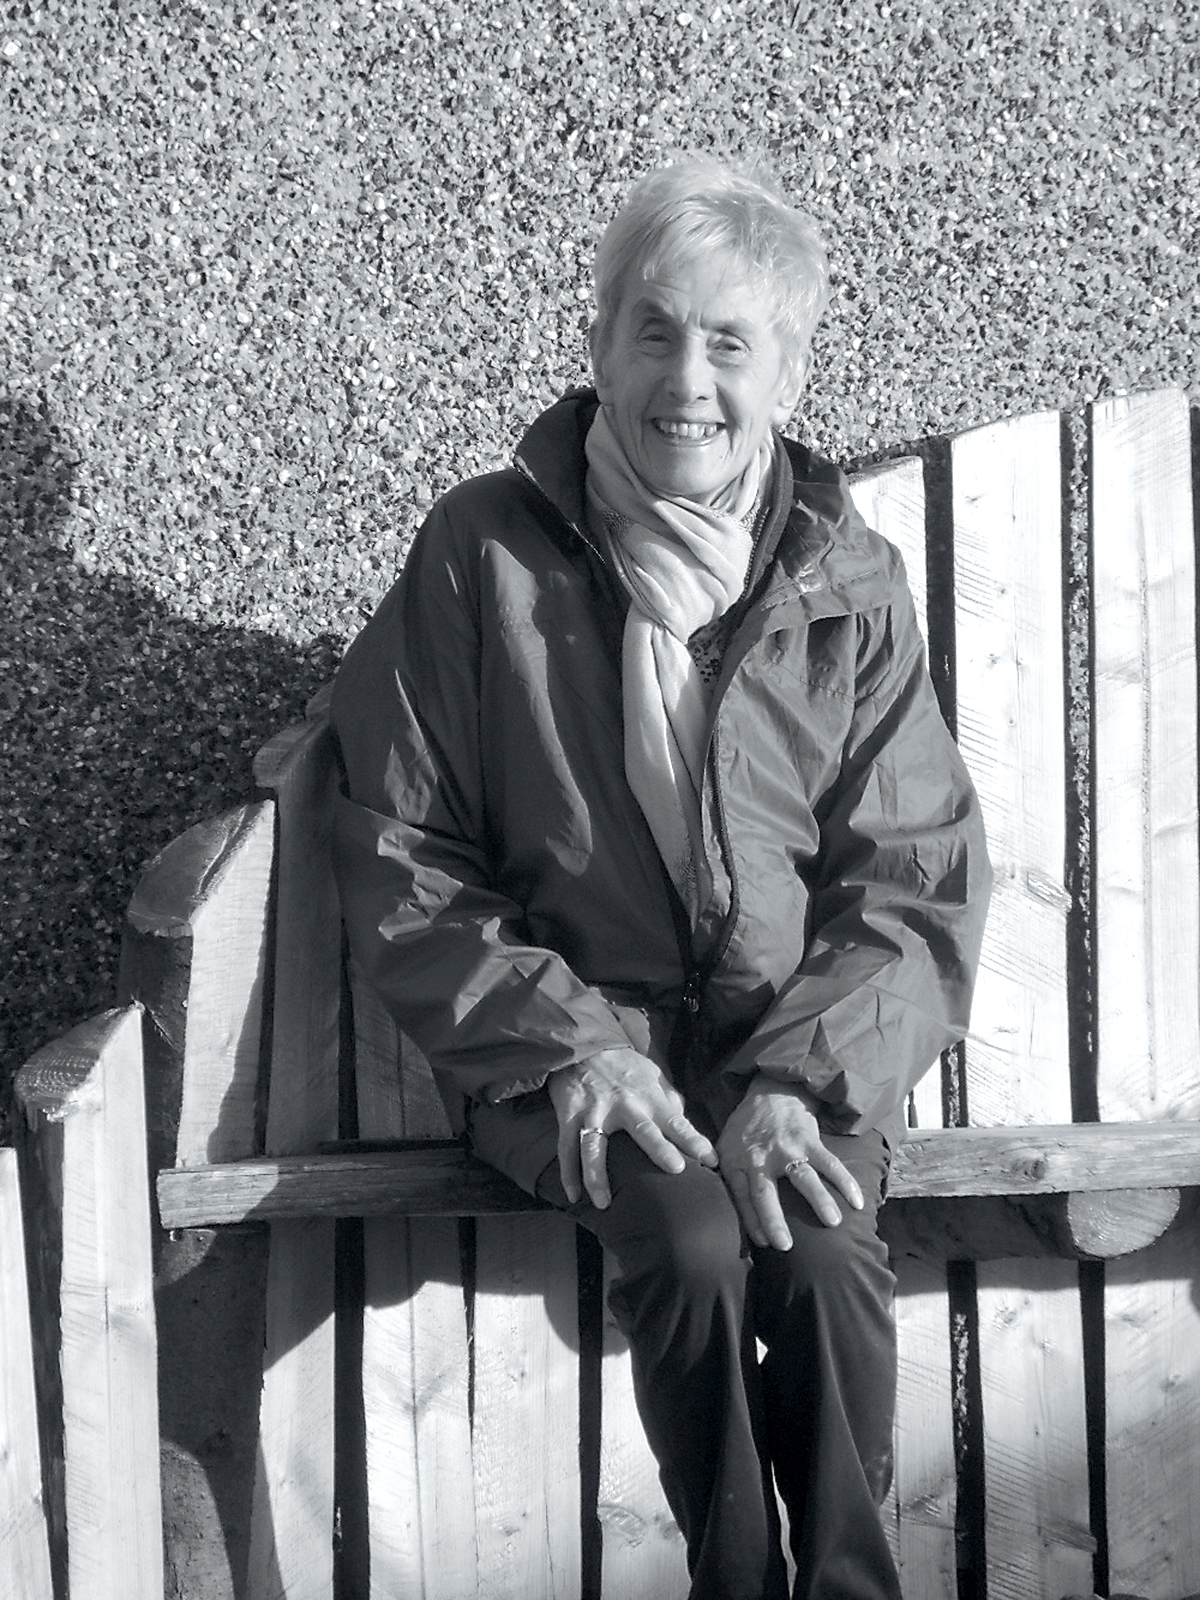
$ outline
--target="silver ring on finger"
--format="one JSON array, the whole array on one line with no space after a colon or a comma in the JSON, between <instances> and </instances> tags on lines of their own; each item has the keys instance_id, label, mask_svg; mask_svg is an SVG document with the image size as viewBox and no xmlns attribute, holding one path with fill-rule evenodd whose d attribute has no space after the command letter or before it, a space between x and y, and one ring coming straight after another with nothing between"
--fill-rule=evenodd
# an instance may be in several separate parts
<instances>
[{"instance_id":1,"label":"silver ring on finger","mask_svg":"<svg viewBox=\"0 0 1200 1600\"><path fill-rule=\"evenodd\" d=\"M785 1174L790 1180L796 1174L806 1169L810 1169L810 1164L808 1160L804 1158L796 1158L785 1165Z\"/></svg>"},{"instance_id":2,"label":"silver ring on finger","mask_svg":"<svg viewBox=\"0 0 1200 1600\"><path fill-rule=\"evenodd\" d=\"M579 1136L581 1141L586 1138L593 1137L602 1139L606 1137L604 1130L593 1127L584 1127L580 1132Z\"/></svg>"}]
</instances>

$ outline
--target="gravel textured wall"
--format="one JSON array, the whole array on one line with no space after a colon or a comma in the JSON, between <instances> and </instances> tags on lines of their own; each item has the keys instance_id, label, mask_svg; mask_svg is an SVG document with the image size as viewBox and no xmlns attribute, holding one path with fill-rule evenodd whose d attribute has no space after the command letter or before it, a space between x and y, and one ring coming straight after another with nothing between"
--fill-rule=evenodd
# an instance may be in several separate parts
<instances>
[{"instance_id":1,"label":"gravel textured wall","mask_svg":"<svg viewBox=\"0 0 1200 1600\"><path fill-rule=\"evenodd\" d=\"M979 0L947 7L910 0L639 0L281 4L58 0L43 7L0 0L3 258L0 264L0 810L7 933L0 979L0 1079L48 1036L111 1002L120 917L139 865L186 825L249 794L251 752L301 708L392 579L423 510L454 480L504 462L527 417L586 373L587 265L598 232L632 177L676 147L763 150L828 234L837 287L797 429L847 463L1012 413L1170 383L1197 394L1200 0Z\"/></svg>"}]
</instances>

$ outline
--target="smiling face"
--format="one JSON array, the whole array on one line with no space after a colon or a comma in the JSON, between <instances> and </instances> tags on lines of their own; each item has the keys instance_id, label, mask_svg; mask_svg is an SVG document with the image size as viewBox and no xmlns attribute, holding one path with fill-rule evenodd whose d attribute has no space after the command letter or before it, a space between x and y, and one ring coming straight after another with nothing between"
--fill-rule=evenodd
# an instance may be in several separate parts
<instances>
[{"instance_id":1,"label":"smiling face","mask_svg":"<svg viewBox=\"0 0 1200 1600\"><path fill-rule=\"evenodd\" d=\"M727 257L688 258L662 269L653 278L629 282L608 332L592 329L592 355L596 389L629 461L648 487L660 495L711 504L745 471L774 426L787 422L804 383L804 363L791 362L775 326L774 305Z\"/></svg>"}]
</instances>

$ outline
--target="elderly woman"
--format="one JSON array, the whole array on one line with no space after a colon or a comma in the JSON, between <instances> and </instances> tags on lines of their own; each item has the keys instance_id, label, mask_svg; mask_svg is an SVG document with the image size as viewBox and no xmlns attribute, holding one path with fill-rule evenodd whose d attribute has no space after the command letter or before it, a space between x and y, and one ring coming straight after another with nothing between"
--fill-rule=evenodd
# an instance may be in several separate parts
<instances>
[{"instance_id":1,"label":"elderly woman","mask_svg":"<svg viewBox=\"0 0 1200 1600\"><path fill-rule=\"evenodd\" d=\"M772 1600L788 1594L773 1479L788 1509L797 1594L809 1600L899 1600L878 1510L890 1477L895 1367L891 1272L874 1224L911 1087L940 1051L964 1033L990 878L976 798L935 702L899 555L857 517L840 472L779 432L798 403L828 276L815 228L764 178L697 158L645 176L606 231L596 256L595 389L571 393L532 424L510 469L461 484L432 510L399 581L350 651L336 681L332 714L346 769L335 852L352 947L399 1024L425 1052L476 1153L595 1232L617 1260L611 1306L631 1345L639 1407L687 1548L693 1597Z\"/></svg>"}]
</instances>

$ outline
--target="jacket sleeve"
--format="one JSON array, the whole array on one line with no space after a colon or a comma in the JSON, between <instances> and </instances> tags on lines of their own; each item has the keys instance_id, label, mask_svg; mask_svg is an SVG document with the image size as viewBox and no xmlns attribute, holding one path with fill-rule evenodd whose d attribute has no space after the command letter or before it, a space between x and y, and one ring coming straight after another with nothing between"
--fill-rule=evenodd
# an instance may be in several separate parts
<instances>
[{"instance_id":1,"label":"jacket sleeve","mask_svg":"<svg viewBox=\"0 0 1200 1600\"><path fill-rule=\"evenodd\" d=\"M344 767L344 789L334 813L334 863L350 947L380 997L438 1074L464 1096L503 1099L538 1088L552 1071L629 1040L603 996L579 980L559 954L528 942L522 907L495 887L480 748L480 647L478 573L458 550L452 516L438 506L418 535L401 578L349 651L335 681L330 715Z\"/></svg>"},{"instance_id":2,"label":"jacket sleeve","mask_svg":"<svg viewBox=\"0 0 1200 1600\"><path fill-rule=\"evenodd\" d=\"M893 605L860 617L855 707L838 780L820 810L821 841L811 888L809 932L802 961L725 1071L744 1080L755 1072L802 1085L816 1098L821 1121L837 1133L855 1133L878 1125L894 1113L940 1052L965 1035L992 878L977 795L937 706L908 588L904 583Z\"/></svg>"}]
</instances>

